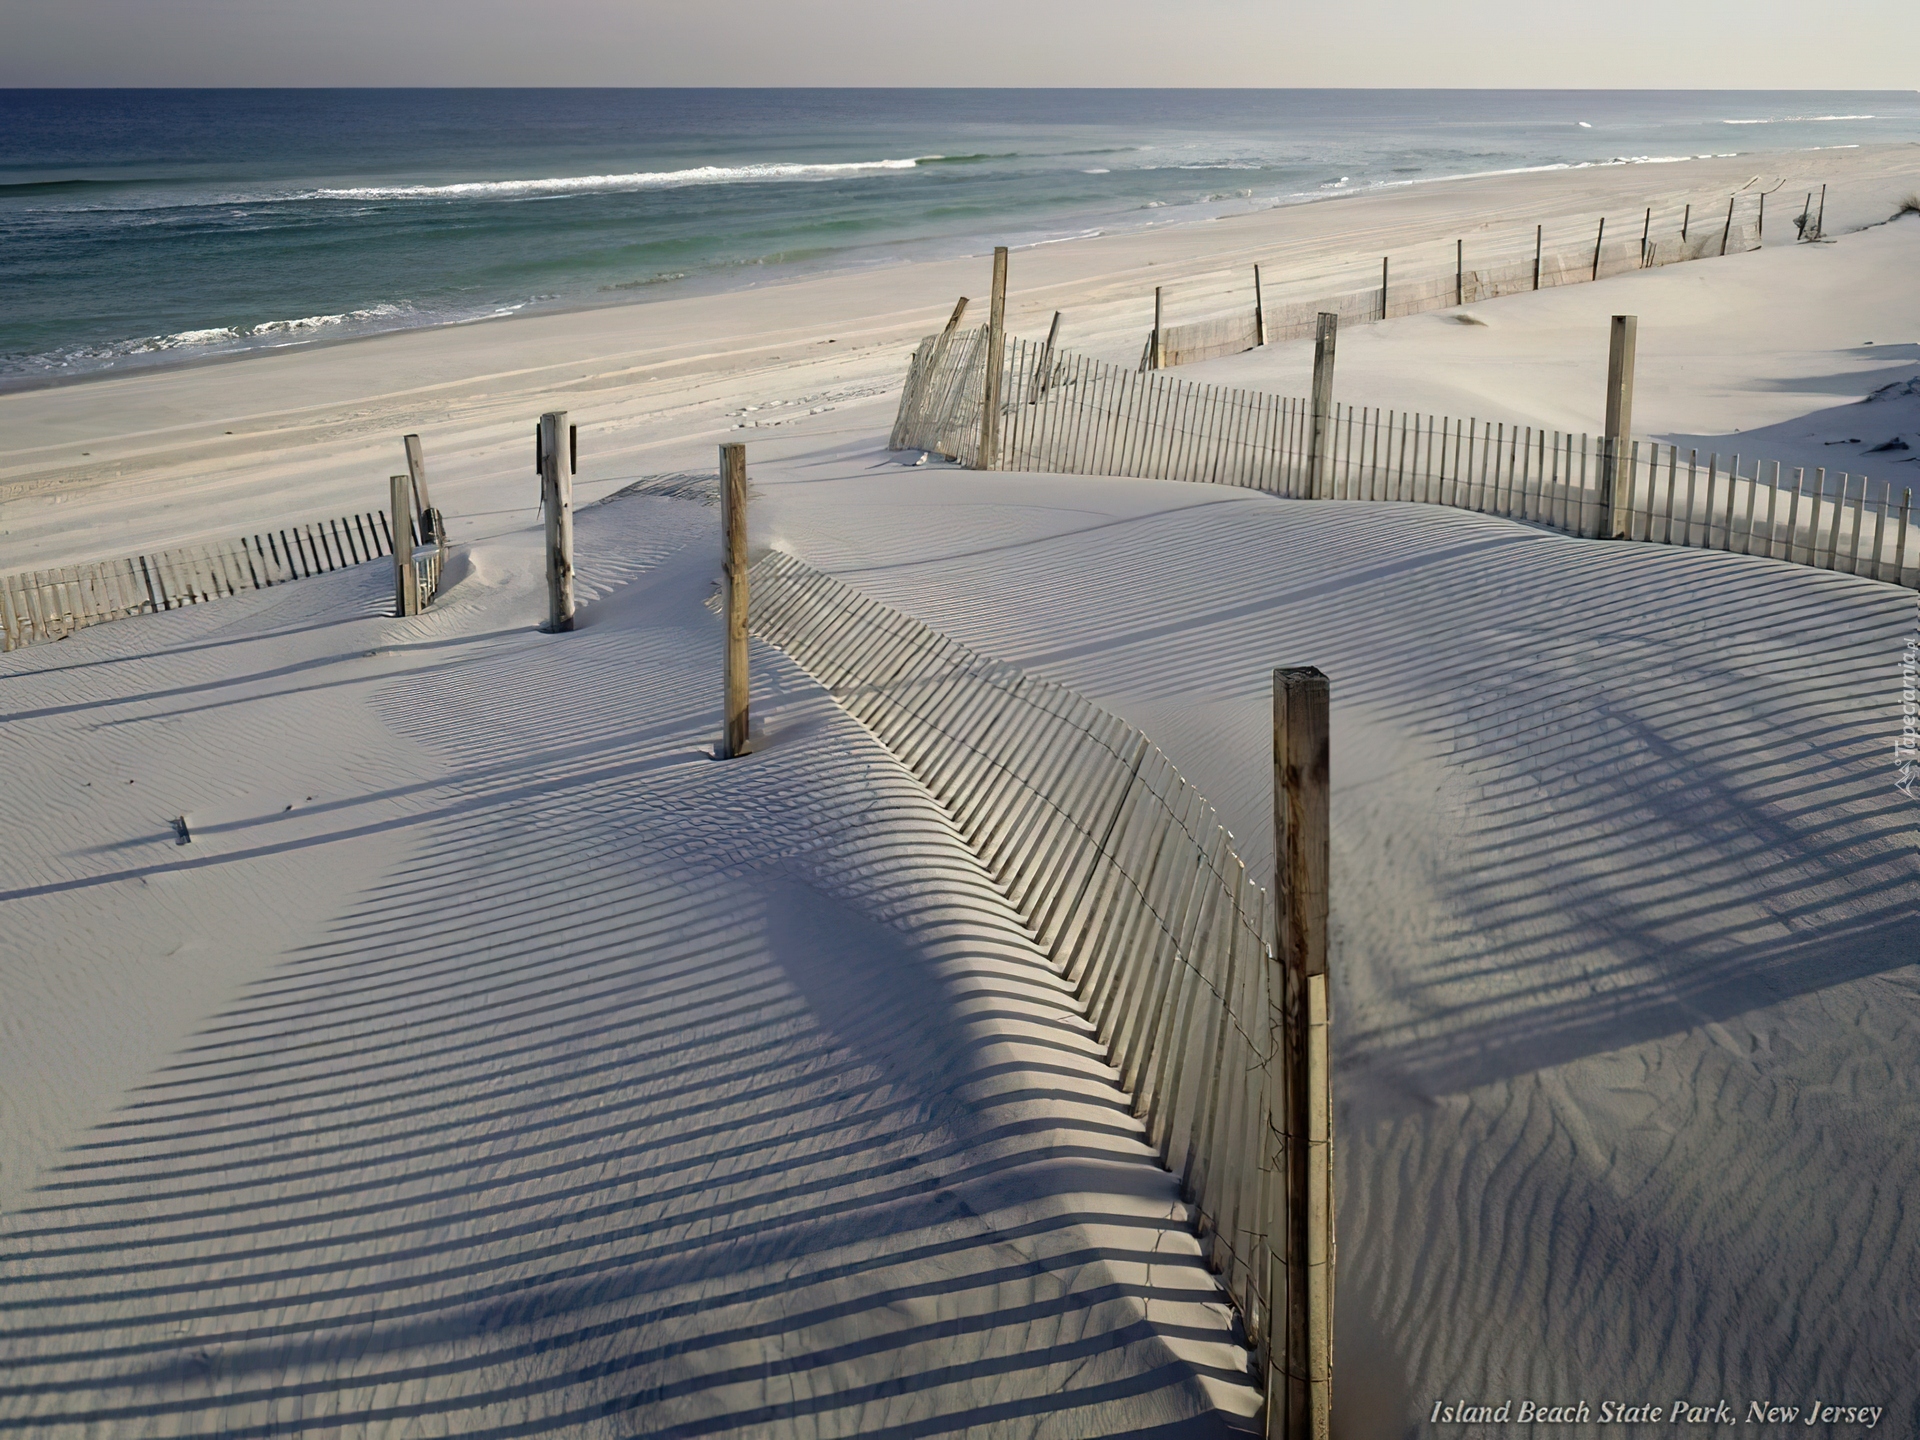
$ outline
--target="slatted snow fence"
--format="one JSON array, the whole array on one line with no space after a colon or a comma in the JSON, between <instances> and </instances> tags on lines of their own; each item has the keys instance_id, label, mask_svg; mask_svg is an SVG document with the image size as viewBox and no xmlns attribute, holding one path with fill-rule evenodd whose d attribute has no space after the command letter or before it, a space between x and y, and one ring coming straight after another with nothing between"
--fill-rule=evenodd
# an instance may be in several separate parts
<instances>
[{"instance_id":1,"label":"slatted snow fence","mask_svg":"<svg viewBox=\"0 0 1920 1440\"><path fill-rule=\"evenodd\" d=\"M1317 481L1311 475L1313 415L1308 400L1136 370L1012 337L1005 341L998 449L990 467L998 470L1164 479L1243 486L1287 497L1436 504L1513 517L1571 534L1734 551L1920 588L1920 556L1910 541L1912 489L1851 474L1794 469L1749 456L1708 454L1650 440L1622 444L1617 487L1605 486L1606 438L1498 421L1444 417L1363 405L1335 404L1328 411L1326 452ZM923 340L913 357L890 444L895 449L918 449L977 465L987 349L985 327Z\"/></svg>"},{"instance_id":2,"label":"slatted snow fence","mask_svg":"<svg viewBox=\"0 0 1920 1440\"><path fill-rule=\"evenodd\" d=\"M1276 960L1275 923L1266 892L1249 877L1216 813L1143 733L1064 686L980 654L785 554L773 551L751 570L750 629L791 655L913 771L954 818L1060 972L1074 984L1158 1152L1193 1203L1209 1261L1236 1302L1264 1368L1280 1275L1268 1238L1286 1234L1280 1176L1288 1144L1276 1120L1277 1036L1290 1017Z\"/></svg>"},{"instance_id":3,"label":"slatted snow fence","mask_svg":"<svg viewBox=\"0 0 1920 1440\"><path fill-rule=\"evenodd\" d=\"M392 537L386 511L376 511L143 555L0 577L0 649L11 650L32 643L61 639L97 623L192 605L245 590L265 588L392 554Z\"/></svg>"}]
</instances>

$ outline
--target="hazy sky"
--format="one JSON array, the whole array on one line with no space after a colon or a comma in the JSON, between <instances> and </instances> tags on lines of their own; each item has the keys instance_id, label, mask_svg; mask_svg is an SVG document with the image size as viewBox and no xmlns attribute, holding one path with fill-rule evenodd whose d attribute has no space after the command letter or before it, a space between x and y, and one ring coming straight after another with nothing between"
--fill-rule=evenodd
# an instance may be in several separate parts
<instances>
[{"instance_id":1,"label":"hazy sky","mask_svg":"<svg viewBox=\"0 0 1920 1440\"><path fill-rule=\"evenodd\" d=\"M1563 0L1321 0L1276 3L1224 0L547 0L0 0L0 86L237 85L1133 85L1911 89L1920 86L1920 3L1910 0L1620 0L1576 5Z\"/></svg>"}]
</instances>

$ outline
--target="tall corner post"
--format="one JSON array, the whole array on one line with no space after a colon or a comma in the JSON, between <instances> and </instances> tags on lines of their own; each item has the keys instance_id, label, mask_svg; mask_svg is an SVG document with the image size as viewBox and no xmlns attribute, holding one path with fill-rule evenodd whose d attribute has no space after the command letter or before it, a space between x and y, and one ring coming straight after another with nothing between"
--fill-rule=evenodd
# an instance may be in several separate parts
<instances>
[{"instance_id":1,"label":"tall corner post","mask_svg":"<svg viewBox=\"0 0 1920 1440\"><path fill-rule=\"evenodd\" d=\"M432 510L422 444L418 434L409 434L404 437L403 443L411 484L413 510L420 522L419 535L423 543L435 539L429 528L429 515Z\"/></svg>"},{"instance_id":2,"label":"tall corner post","mask_svg":"<svg viewBox=\"0 0 1920 1440\"><path fill-rule=\"evenodd\" d=\"M985 380L979 446L976 469L989 470L998 467L1005 342L1005 314L1008 262L1008 247L1001 246L994 249Z\"/></svg>"},{"instance_id":3,"label":"tall corner post","mask_svg":"<svg viewBox=\"0 0 1920 1440\"><path fill-rule=\"evenodd\" d=\"M1632 499L1632 472L1628 460L1632 421L1635 358L1637 343L1637 316L1617 314L1611 318L1603 458L1598 499L1600 534L1601 538L1626 538Z\"/></svg>"},{"instance_id":4,"label":"tall corner post","mask_svg":"<svg viewBox=\"0 0 1920 1440\"><path fill-rule=\"evenodd\" d=\"M1162 287L1156 285L1154 293L1154 316L1150 342L1150 369L1157 371L1163 368L1164 363L1163 358L1164 352L1162 340L1163 308Z\"/></svg>"},{"instance_id":5,"label":"tall corner post","mask_svg":"<svg viewBox=\"0 0 1920 1440\"><path fill-rule=\"evenodd\" d=\"M541 479L541 494L545 523L546 565L549 613L546 629L553 633L570 632L575 624L574 552L571 507L571 439L567 411L543 413L539 423L537 461Z\"/></svg>"},{"instance_id":6,"label":"tall corner post","mask_svg":"<svg viewBox=\"0 0 1920 1440\"><path fill-rule=\"evenodd\" d=\"M1278 1061L1270 1079L1270 1100L1279 1142L1277 1171L1269 1187L1268 1234L1274 1237L1273 1316L1267 1389L1267 1434L1275 1440L1327 1440L1330 1435L1335 1252L1328 982L1330 725L1328 677L1314 667L1274 671L1273 750L1278 1013L1271 1048Z\"/></svg>"},{"instance_id":7,"label":"tall corner post","mask_svg":"<svg viewBox=\"0 0 1920 1440\"><path fill-rule=\"evenodd\" d=\"M1338 321L1337 313L1320 312L1317 317L1312 386L1307 485L1307 498L1326 498L1330 492L1329 477L1332 436L1333 388Z\"/></svg>"},{"instance_id":8,"label":"tall corner post","mask_svg":"<svg viewBox=\"0 0 1920 1440\"><path fill-rule=\"evenodd\" d=\"M394 571L395 599L395 616L402 617L419 613L418 589L414 579L413 555L415 547L411 495L412 489L410 475L396 474L390 477L389 523L393 536L392 556Z\"/></svg>"},{"instance_id":9,"label":"tall corner post","mask_svg":"<svg viewBox=\"0 0 1920 1440\"><path fill-rule=\"evenodd\" d=\"M723 670L723 731L720 749L722 760L746 755L750 738L748 622L749 598L747 488L745 445L734 443L719 446L722 511L723 610L725 627Z\"/></svg>"},{"instance_id":10,"label":"tall corner post","mask_svg":"<svg viewBox=\"0 0 1920 1440\"><path fill-rule=\"evenodd\" d=\"M1262 284L1259 264L1253 265L1255 345L1263 348L1267 343Z\"/></svg>"}]
</instances>

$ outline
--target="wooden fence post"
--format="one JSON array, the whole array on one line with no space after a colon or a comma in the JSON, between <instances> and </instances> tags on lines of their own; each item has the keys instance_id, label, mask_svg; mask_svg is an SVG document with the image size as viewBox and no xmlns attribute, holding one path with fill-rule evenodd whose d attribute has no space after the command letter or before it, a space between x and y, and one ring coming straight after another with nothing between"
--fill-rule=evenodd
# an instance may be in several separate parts
<instances>
[{"instance_id":1,"label":"wooden fence post","mask_svg":"<svg viewBox=\"0 0 1920 1440\"><path fill-rule=\"evenodd\" d=\"M1683 214L1683 220L1681 236L1683 243L1687 240L1690 221L1690 202L1688 202L1685 207Z\"/></svg>"},{"instance_id":2,"label":"wooden fence post","mask_svg":"<svg viewBox=\"0 0 1920 1440\"><path fill-rule=\"evenodd\" d=\"M418 434L408 434L403 442L411 484L413 511L420 521L419 537L424 543L437 537L427 534L427 520L431 508L422 445Z\"/></svg>"},{"instance_id":3,"label":"wooden fence post","mask_svg":"<svg viewBox=\"0 0 1920 1440\"><path fill-rule=\"evenodd\" d=\"M1731 225L1734 213L1735 202L1738 195L1730 196L1729 205L1723 233L1723 237L1720 255L1725 257L1730 237Z\"/></svg>"},{"instance_id":4,"label":"wooden fence post","mask_svg":"<svg viewBox=\"0 0 1920 1440\"><path fill-rule=\"evenodd\" d=\"M1389 275L1389 257L1382 256L1380 318L1384 321L1388 315Z\"/></svg>"},{"instance_id":5,"label":"wooden fence post","mask_svg":"<svg viewBox=\"0 0 1920 1440\"><path fill-rule=\"evenodd\" d=\"M1330 1433L1335 1252L1327 945L1328 918L1330 733L1328 679L1314 667L1275 670L1273 732L1277 989L1280 994L1279 1033L1270 1037L1270 1049L1280 1062L1270 1080L1271 1105L1281 1135L1283 1172L1270 1188L1268 1231L1283 1259L1285 1275L1273 1277L1274 1316L1267 1390L1268 1434L1294 1440L1326 1440Z\"/></svg>"},{"instance_id":6,"label":"wooden fence post","mask_svg":"<svg viewBox=\"0 0 1920 1440\"><path fill-rule=\"evenodd\" d=\"M1821 187L1818 214L1814 223L1814 238L1818 239L1823 236L1824 214L1824 204L1827 187L1824 183Z\"/></svg>"},{"instance_id":7,"label":"wooden fence post","mask_svg":"<svg viewBox=\"0 0 1920 1440\"><path fill-rule=\"evenodd\" d=\"M1003 246L994 249L984 395L977 468L988 471L994 468L998 458L1005 338L1005 306L1007 282L1008 250Z\"/></svg>"},{"instance_id":8,"label":"wooden fence post","mask_svg":"<svg viewBox=\"0 0 1920 1440\"><path fill-rule=\"evenodd\" d=\"M1616 314L1611 321L1607 389L1605 408L1605 451L1602 465L1599 504L1599 535L1626 539L1626 520L1631 498L1631 469L1623 469L1622 462L1630 440L1637 336L1637 316Z\"/></svg>"},{"instance_id":9,"label":"wooden fence post","mask_svg":"<svg viewBox=\"0 0 1920 1440\"><path fill-rule=\"evenodd\" d=\"M1161 337L1162 333L1162 287L1156 286L1154 294L1154 318L1150 343L1151 363L1150 368L1157 371L1162 368L1163 356Z\"/></svg>"},{"instance_id":10,"label":"wooden fence post","mask_svg":"<svg viewBox=\"0 0 1920 1440\"><path fill-rule=\"evenodd\" d=\"M748 606L749 596L748 563L747 486L744 444L732 443L719 446L722 505L723 571L723 603L725 626L725 647L723 663L723 730L720 759L736 758L747 753L749 736Z\"/></svg>"},{"instance_id":11,"label":"wooden fence post","mask_svg":"<svg viewBox=\"0 0 1920 1440\"><path fill-rule=\"evenodd\" d=\"M1456 239L1456 307L1464 304L1464 278L1463 239Z\"/></svg>"},{"instance_id":12,"label":"wooden fence post","mask_svg":"<svg viewBox=\"0 0 1920 1440\"><path fill-rule=\"evenodd\" d=\"M1054 311L1040 360L1029 383L1028 405L1037 405L1050 385L1058 336L1062 319L1062 312Z\"/></svg>"},{"instance_id":13,"label":"wooden fence post","mask_svg":"<svg viewBox=\"0 0 1920 1440\"><path fill-rule=\"evenodd\" d=\"M1264 317L1263 296L1259 264L1253 265L1255 328L1256 346L1263 346L1267 343Z\"/></svg>"},{"instance_id":14,"label":"wooden fence post","mask_svg":"<svg viewBox=\"0 0 1920 1440\"><path fill-rule=\"evenodd\" d=\"M1534 258L1533 277L1533 288L1536 292L1540 288L1543 240L1543 225L1536 225L1536 253Z\"/></svg>"},{"instance_id":15,"label":"wooden fence post","mask_svg":"<svg viewBox=\"0 0 1920 1440\"><path fill-rule=\"evenodd\" d=\"M394 534L392 552L395 592L395 617L419 614L418 589L414 581L411 477L404 473L390 476L390 513Z\"/></svg>"},{"instance_id":16,"label":"wooden fence post","mask_svg":"<svg viewBox=\"0 0 1920 1440\"><path fill-rule=\"evenodd\" d=\"M1604 232L1605 218L1601 216L1597 233L1591 279L1597 281L1600 264Z\"/></svg>"},{"instance_id":17,"label":"wooden fence post","mask_svg":"<svg viewBox=\"0 0 1920 1440\"><path fill-rule=\"evenodd\" d=\"M1331 420L1333 401L1333 386L1338 320L1337 313L1321 312L1317 315L1316 338L1311 396L1311 420L1307 473L1307 498L1325 498L1331 448Z\"/></svg>"},{"instance_id":18,"label":"wooden fence post","mask_svg":"<svg viewBox=\"0 0 1920 1440\"><path fill-rule=\"evenodd\" d=\"M1759 194L1759 202L1756 235L1756 241L1762 240L1764 235L1764 204L1767 192L1762 190Z\"/></svg>"},{"instance_id":19,"label":"wooden fence post","mask_svg":"<svg viewBox=\"0 0 1920 1440\"><path fill-rule=\"evenodd\" d=\"M538 454L545 525L546 565L549 606L548 632L565 633L575 628L575 606L571 504L571 446L567 412L548 412L540 418L538 433Z\"/></svg>"}]
</instances>

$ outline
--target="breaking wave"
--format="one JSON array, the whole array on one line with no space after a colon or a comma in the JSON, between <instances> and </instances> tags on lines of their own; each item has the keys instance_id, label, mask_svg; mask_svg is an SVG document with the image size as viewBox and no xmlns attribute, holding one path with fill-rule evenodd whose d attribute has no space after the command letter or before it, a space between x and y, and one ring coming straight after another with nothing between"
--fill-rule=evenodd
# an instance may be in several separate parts
<instances>
[{"instance_id":1,"label":"breaking wave","mask_svg":"<svg viewBox=\"0 0 1920 1440\"><path fill-rule=\"evenodd\" d=\"M680 170L427 185L366 186L316 189L288 198L362 200L500 198L682 188L692 186L775 181L808 181L912 169L921 164L948 161L946 156L923 156L910 158L819 164L781 163L694 167ZM963 161L987 157L954 157Z\"/></svg>"}]
</instances>

